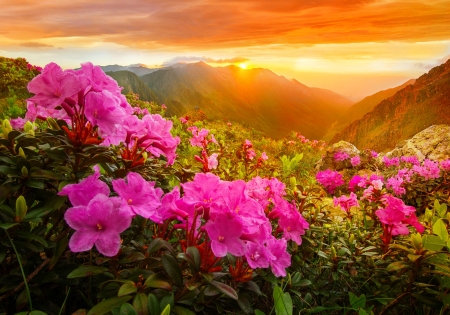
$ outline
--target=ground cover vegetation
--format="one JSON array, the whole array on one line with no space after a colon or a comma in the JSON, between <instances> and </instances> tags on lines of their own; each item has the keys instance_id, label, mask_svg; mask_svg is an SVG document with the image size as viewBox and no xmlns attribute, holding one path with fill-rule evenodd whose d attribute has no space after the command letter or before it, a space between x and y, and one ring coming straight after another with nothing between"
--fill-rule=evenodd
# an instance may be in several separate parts
<instances>
[{"instance_id":1,"label":"ground cover vegetation","mask_svg":"<svg viewBox=\"0 0 450 315\"><path fill-rule=\"evenodd\" d=\"M182 117L166 117L164 105L141 101L136 94L122 95L120 87L98 67L86 62L77 70L63 70L53 62L41 70L20 59L21 65L11 73L13 77L32 72L21 84L28 89L26 112L13 116L9 110L15 105L7 103L0 135L0 313L13 314L250 314L446 314L450 305L449 202L450 160L435 161L409 156L390 158L370 150L351 156L345 152L337 152L334 157L336 164L345 162L349 166L338 172L332 168L318 172L314 166L327 148L325 142L312 140L294 132L287 138L275 141L232 121L210 121L202 111L193 111Z\"/></svg>"}]
</instances>

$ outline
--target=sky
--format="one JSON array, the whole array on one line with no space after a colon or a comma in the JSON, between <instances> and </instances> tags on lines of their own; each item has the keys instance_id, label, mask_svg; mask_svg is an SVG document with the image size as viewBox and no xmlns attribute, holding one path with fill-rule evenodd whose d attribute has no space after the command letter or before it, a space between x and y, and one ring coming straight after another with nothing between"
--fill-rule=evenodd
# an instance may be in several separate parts
<instances>
[{"instance_id":1,"label":"sky","mask_svg":"<svg viewBox=\"0 0 450 315\"><path fill-rule=\"evenodd\" d=\"M80 63L89 61L97 65L125 65L141 63L151 67L167 66L179 62L193 62L204 61L213 66L224 66L235 64L244 68L267 68L290 79L295 79L308 86L329 89L355 100L382 90L399 85L412 78L416 78L450 58L450 0L237 0L233 1L209 0L129 0L125 1L59 0L0 0L0 56L12 58L23 57L33 64L43 66L50 62L55 62L65 69L79 67Z\"/></svg>"}]
</instances>

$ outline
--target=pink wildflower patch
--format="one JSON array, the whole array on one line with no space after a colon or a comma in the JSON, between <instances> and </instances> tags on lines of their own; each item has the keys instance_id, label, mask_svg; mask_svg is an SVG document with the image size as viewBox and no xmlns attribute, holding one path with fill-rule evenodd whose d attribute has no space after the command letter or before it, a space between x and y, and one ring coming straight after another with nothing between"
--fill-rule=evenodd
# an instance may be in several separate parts
<instances>
[{"instance_id":1,"label":"pink wildflower patch","mask_svg":"<svg viewBox=\"0 0 450 315\"><path fill-rule=\"evenodd\" d=\"M317 180L324 188L329 194L333 194L338 187L343 185L344 183L342 175L339 172L328 169L327 170L319 172L315 175Z\"/></svg>"},{"instance_id":2,"label":"pink wildflower patch","mask_svg":"<svg viewBox=\"0 0 450 315\"><path fill-rule=\"evenodd\" d=\"M350 158L349 154L345 152L341 151L339 151L333 154L335 155L333 157L335 161L344 161Z\"/></svg>"}]
</instances>

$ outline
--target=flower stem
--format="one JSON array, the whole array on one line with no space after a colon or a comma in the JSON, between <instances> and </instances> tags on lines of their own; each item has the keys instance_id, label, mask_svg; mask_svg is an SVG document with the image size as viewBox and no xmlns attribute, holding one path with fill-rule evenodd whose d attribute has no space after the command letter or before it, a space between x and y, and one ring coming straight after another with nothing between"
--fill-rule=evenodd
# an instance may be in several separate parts
<instances>
[{"instance_id":1,"label":"flower stem","mask_svg":"<svg viewBox=\"0 0 450 315\"><path fill-rule=\"evenodd\" d=\"M26 290L30 306L30 311L33 311L32 302L30 292L27 281L19 255L15 246L6 229L4 230L14 250L19 264L24 281L25 286L25 290Z\"/></svg>"}]
</instances>

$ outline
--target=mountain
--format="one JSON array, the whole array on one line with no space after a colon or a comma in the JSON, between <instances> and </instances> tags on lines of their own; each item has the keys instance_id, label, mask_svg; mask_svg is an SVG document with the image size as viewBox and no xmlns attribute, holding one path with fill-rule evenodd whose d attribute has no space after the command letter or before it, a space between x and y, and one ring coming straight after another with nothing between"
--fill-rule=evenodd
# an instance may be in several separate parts
<instances>
[{"instance_id":1,"label":"mountain","mask_svg":"<svg viewBox=\"0 0 450 315\"><path fill-rule=\"evenodd\" d=\"M100 66L100 67L105 73L107 72L128 71L132 72L139 76L142 76L146 74L151 73L159 69L157 68L149 68L144 65L140 64L134 64L132 65L126 66L114 65Z\"/></svg>"},{"instance_id":2,"label":"mountain","mask_svg":"<svg viewBox=\"0 0 450 315\"><path fill-rule=\"evenodd\" d=\"M139 77L139 76L132 72L123 70L122 71L106 72L106 74L110 76L118 82L118 85L123 87L122 93L127 94L131 92L138 94L141 100L146 101L153 101L159 103L159 100L157 96Z\"/></svg>"},{"instance_id":3,"label":"mountain","mask_svg":"<svg viewBox=\"0 0 450 315\"><path fill-rule=\"evenodd\" d=\"M414 84L415 79L410 79L402 85L392 88L380 91L370 96L365 97L364 99L358 102L353 105L339 117L337 121L333 123L331 127L323 138L323 140L328 141L336 134L341 131L347 126L353 122L363 117L367 113L373 110L375 106L379 104L382 101L394 95L398 91L402 89L408 85Z\"/></svg>"},{"instance_id":4,"label":"mountain","mask_svg":"<svg viewBox=\"0 0 450 315\"><path fill-rule=\"evenodd\" d=\"M360 149L369 148L379 151L391 149L400 141L408 139L418 132L432 125L443 124L450 124L450 58L447 62L430 70L428 73L423 75L416 80L414 84L408 85L389 98L384 100L374 107L372 111L366 114L360 119L355 121L333 137L331 143L337 142L343 140L350 142Z\"/></svg>"},{"instance_id":5,"label":"mountain","mask_svg":"<svg viewBox=\"0 0 450 315\"><path fill-rule=\"evenodd\" d=\"M339 94L326 90L308 87L295 80L289 80L266 69L242 69L236 66L218 67L209 66L203 62L182 64L160 69L140 77L168 108L168 114L174 114L180 116L198 109L202 110L209 118L216 119L234 120L254 128L263 132L268 136L278 139L287 135L292 131L298 131L310 139L318 139L322 137L326 129L335 119L339 115L351 106L352 102Z\"/></svg>"}]
</instances>

